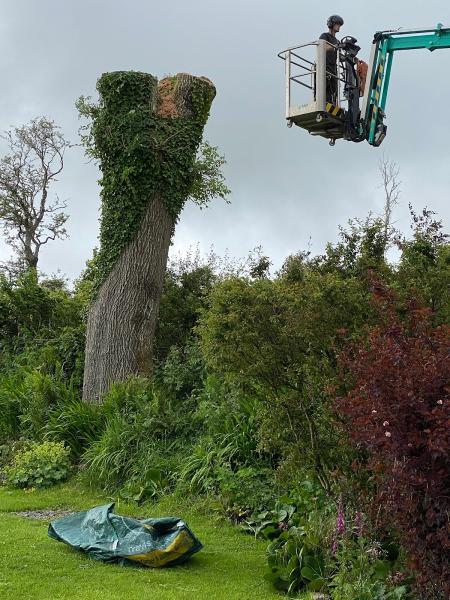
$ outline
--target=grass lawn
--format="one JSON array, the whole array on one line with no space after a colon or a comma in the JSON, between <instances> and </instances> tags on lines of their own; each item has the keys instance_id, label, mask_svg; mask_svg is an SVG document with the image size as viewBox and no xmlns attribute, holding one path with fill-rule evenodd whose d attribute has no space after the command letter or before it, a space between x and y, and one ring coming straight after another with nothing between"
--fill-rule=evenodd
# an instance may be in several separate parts
<instances>
[{"instance_id":1,"label":"grass lawn","mask_svg":"<svg viewBox=\"0 0 450 600\"><path fill-rule=\"evenodd\" d=\"M265 543L256 540L229 524L217 521L208 511L199 506L176 504L172 498L154 505L138 507L122 503L116 504L116 512L133 516L181 516L205 545L186 565L163 569L148 569L104 564L91 559L82 553L47 537L48 522L14 515L15 511L50 509L84 510L93 506L109 502L111 498L94 494L73 482L46 490L28 492L0 487L0 598L7 600L51 600L80 599L84 600L197 599L219 600L282 599L263 579L265 564Z\"/></svg>"}]
</instances>

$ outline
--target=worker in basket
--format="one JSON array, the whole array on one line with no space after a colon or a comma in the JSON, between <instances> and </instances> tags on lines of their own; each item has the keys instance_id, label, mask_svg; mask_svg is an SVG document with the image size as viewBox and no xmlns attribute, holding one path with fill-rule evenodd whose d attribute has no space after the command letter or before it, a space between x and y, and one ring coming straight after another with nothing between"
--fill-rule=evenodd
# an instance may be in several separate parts
<instances>
[{"instance_id":1,"label":"worker in basket","mask_svg":"<svg viewBox=\"0 0 450 600\"><path fill-rule=\"evenodd\" d=\"M326 94L327 102L331 102L333 104L338 104L338 100L337 96L338 90L337 78L338 74L337 65L337 48L339 44L339 40L336 38L336 34L340 31L340 28L344 25L344 21L340 15L332 15L327 19L328 32L323 33L319 38L328 41L326 48Z\"/></svg>"}]
</instances>

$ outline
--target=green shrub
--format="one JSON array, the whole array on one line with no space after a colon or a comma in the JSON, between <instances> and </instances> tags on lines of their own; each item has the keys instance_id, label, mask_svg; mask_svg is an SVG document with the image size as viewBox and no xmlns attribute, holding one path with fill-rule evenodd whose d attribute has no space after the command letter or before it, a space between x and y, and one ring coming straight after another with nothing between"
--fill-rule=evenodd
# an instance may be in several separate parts
<instances>
[{"instance_id":1,"label":"green shrub","mask_svg":"<svg viewBox=\"0 0 450 600\"><path fill-rule=\"evenodd\" d=\"M225 468L218 469L217 475L219 486L218 494L220 502L226 515L236 523L240 522L255 510L266 506L272 503L280 491L274 483L274 474L271 469L260 467L243 467L235 471Z\"/></svg>"},{"instance_id":2,"label":"green shrub","mask_svg":"<svg viewBox=\"0 0 450 600\"><path fill-rule=\"evenodd\" d=\"M86 450L90 446L101 437L106 425L106 417L104 407L100 404L89 404L74 395L69 397L55 405L48 413L47 422L42 428L41 432L44 438L53 441L62 441L71 449L71 459L78 460Z\"/></svg>"},{"instance_id":3,"label":"green shrub","mask_svg":"<svg viewBox=\"0 0 450 600\"><path fill-rule=\"evenodd\" d=\"M258 414L260 410L260 404L256 398L245 393L241 386L228 383L222 378L212 375L208 375L204 382L204 386L198 396L198 407L195 417L198 422L202 424L202 430L206 437L214 438L213 442L221 447L231 444L233 448L233 466L237 468L241 466L252 465L256 463L266 464L270 459L270 455L264 455L258 447Z\"/></svg>"},{"instance_id":4,"label":"green shrub","mask_svg":"<svg viewBox=\"0 0 450 600\"><path fill-rule=\"evenodd\" d=\"M231 440L229 442L225 435L220 438L205 438L200 441L185 458L181 467L179 476L180 486L186 487L188 491L199 494L216 493L219 491L219 482L218 471L222 468L229 467L236 453L236 449Z\"/></svg>"},{"instance_id":5,"label":"green shrub","mask_svg":"<svg viewBox=\"0 0 450 600\"><path fill-rule=\"evenodd\" d=\"M183 456L179 468L178 491L196 494L212 494L216 496L223 511L233 520L239 522L252 511L271 502L278 493L274 484L269 455L265 455L258 447L257 436L258 429L257 416L259 405L256 399L247 396L239 386L229 384L220 377L210 375L205 378L203 389L198 392L198 407L193 417L199 429L191 451Z\"/></svg>"},{"instance_id":6,"label":"green shrub","mask_svg":"<svg viewBox=\"0 0 450 600\"><path fill-rule=\"evenodd\" d=\"M3 442L0 446L0 481L4 480L6 477L4 470L6 467L10 465L15 455L16 454L25 450L29 449L31 441L24 438L20 438L15 440L11 439L7 440L3 440Z\"/></svg>"},{"instance_id":7,"label":"green shrub","mask_svg":"<svg viewBox=\"0 0 450 600\"><path fill-rule=\"evenodd\" d=\"M149 443L145 448L145 452L132 463L125 483L119 491L120 497L128 500L132 500L139 503L148 500L155 500L162 496L173 492L176 485L180 463L186 450L180 444L173 443Z\"/></svg>"},{"instance_id":8,"label":"green shrub","mask_svg":"<svg viewBox=\"0 0 450 600\"><path fill-rule=\"evenodd\" d=\"M319 487L309 480L305 480L291 490L291 495L282 496L277 500L266 504L265 510L261 510L256 512L248 518L242 526L244 530L253 534L257 537L271 540L276 538L283 532L303 522L305 515L313 516L320 514L322 523L326 521L328 517L329 504ZM271 504L274 508L267 511L267 507Z\"/></svg>"},{"instance_id":9,"label":"green shrub","mask_svg":"<svg viewBox=\"0 0 450 600\"><path fill-rule=\"evenodd\" d=\"M61 330L67 327L75 327L80 326L82 303L67 290L61 282L57 285L51 285L51 281L39 283L36 270L30 269L15 280L8 280L0 273L0 348L11 348L19 352L32 340L54 339Z\"/></svg>"},{"instance_id":10,"label":"green shrub","mask_svg":"<svg viewBox=\"0 0 450 600\"><path fill-rule=\"evenodd\" d=\"M82 386L84 365L84 355L85 335L84 324L77 327L66 327L56 332L48 332L38 339L30 340L20 353L15 355L12 363L8 368L24 368L30 370L35 370L51 376L57 376L66 382L73 381L80 390Z\"/></svg>"},{"instance_id":11,"label":"green shrub","mask_svg":"<svg viewBox=\"0 0 450 600\"><path fill-rule=\"evenodd\" d=\"M252 516L241 528L270 541L267 551L268 567L265 577L278 589L290 595L310 591L321 591L334 600L390 600L411 598L409 588L410 579L402 572L403 564L397 545L388 539L378 542L374 537L374 532L369 531L367 521L360 512L345 512L341 504L337 508L316 487L307 481L296 490L297 496L294 500L288 497L281 498L275 505L273 510L267 510Z\"/></svg>"},{"instance_id":12,"label":"green shrub","mask_svg":"<svg viewBox=\"0 0 450 600\"><path fill-rule=\"evenodd\" d=\"M315 590L321 590L326 587L324 552L308 536L302 527L293 526L287 531L283 531L269 546L267 550L268 564L269 568L265 576L278 590L284 591L290 595L295 595L300 589Z\"/></svg>"},{"instance_id":13,"label":"green shrub","mask_svg":"<svg viewBox=\"0 0 450 600\"><path fill-rule=\"evenodd\" d=\"M10 466L6 467L5 471L6 477L6 482L10 485L21 488L34 487L45 487L59 482L65 479L68 475L70 466L69 457L70 451L65 447L63 443L49 442L45 442L41 444L32 443L29 448L18 452L14 457Z\"/></svg>"},{"instance_id":14,"label":"green shrub","mask_svg":"<svg viewBox=\"0 0 450 600\"><path fill-rule=\"evenodd\" d=\"M384 600L410 598L408 582L407 577L402 577L404 583L400 585L392 585L390 581L394 572L398 556L398 549L391 544L382 544L368 537L351 535L347 533L336 545L336 552L330 557L328 566L329 578L328 586L333 600Z\"/></svg>"},{"instance_id":15,"label":"green shrub","mask_svg":"<svg viewBox=\"0 0 450 600\"><path fill-rule=\"evenodd\" d=\"M87 450L83 457L83 469L85 476L90 483L115 492L120 490L128 497L142 500L173 488L177 479L180 461L184 457L190 455L192 442L190 440L195 434L195 425L192 413L189 409L189 401L180 401L148 380L136 378L112 385L109 393L105 396L103 408L105 421L105 427L101 435Z\"/></svg>"},{"instance_id":16,"label":"green shrub","mask_svg":"<svg viewBox=\"0 0 450 600\"><path fill-rule=\"evenodd\" d=\"M42 442L44 428L48 425L51 413L62 411L61 407L78 398L78 392L70 381L66 381L63 373L59 372L51 375L35 370L30 370L26 367L21 366L4 374L0 373L0 439L16 439L21 436Z\"/></svg>"},{"instance_id":17,"label":"green shrub","mask_svg":"<svg viewBox=\"0 0 450 600\"><path fill-rule=\"evenodd\" d=\"M4 442L9 439L17 438L20 434L20 417L22 410L22 406L24 399L21 393L21 387L24 375L16 373L9 373L7 374L0 374L0 439Z\"/></svg>"},{"instance_id":18,"label":"green shrub","mask_svg":"<svg viewBox=\"0 0 450 600\"><path fill-rule=\"evenodd\" d=\"M197 258L192 256L188 253L186 259L168 265L165 277L161 299L157 326L155 334L154 351L156 362L161 363L165 361L172 348L182 348L186 346L198 319L199 313L206 304L208 294L212 287L216 278L213 272L213 265L204 264Z\"/></svg>"},{"instance_id":19,"label":"green shrub","mask_svg":"<svg viewBox=\"0 0 450 600\"><path fill-rule=\"evenodd\" d=\"M347 462L346 447L340 444L340 431L334 425L326 392L335 375L335 351L339 344L339 329L356 336L371 315L368 305L368 294L365 285L358 280L345 280L335 273L321 275L311 271L302 283L290 283L281 279L274 281L264 279L253 282L240 278L229 279L216 286L210 296L210 308L203 314L198 327L200 343L208 370L240 385L254 401L257 418L254 437L257 447L279 458L279 462L289 461L291 467L314 474L326 491L331 492L330 466Z\"/></svg>"},{"instance_id":20,"label":"green shrub","mask_svg":"<svg viewBox=\"0 0 450 600\"><path fill-rule=\"evenodd\" d=\"M102 433L87 449L83 457L83 471L88 481L128 498L141 501L177 488L180 493L218 494L225 510L237 513L240 509L249 510L261 505L274 489L267 467L257 449L254 403L235 391L231 393L220 381L211 378L199 395L199 400L194 396L177 395L176 380L172 362L170 366L170 379L157 384L141 379L133 379L113 385L105 397L102 412L106 424Z\"/></svg>"},{"instance_id":21,"label":"green shrub","mask_svg":"<svg viewBox=\"0 0 450 600\"><path fill-rule=\"evenodd\" d=\"M157 370L157 379L161 382L164 389L172 395L180 399L186 399L194 395L199 393L203 386L203 381L205 372L202 354L197 342L195 339L189 339L184 347L179 348L172 345L163 365Z\"/></svg>"},{"instance_id":22,"label":"green shrub","mask_svg":"<svg viewBox=\"0 0 450 600\"><path fill-rule=\"evenodd\" d=\"M38 371L32 371L25 374L20 388L21 400L21 413L20 418L22 434L38 441L42 438L41 432L47 423L51 411L59 405L64 403L75 394L74 390L63 381L60 376L44 374Z\"/></svg>"}]
</instances>

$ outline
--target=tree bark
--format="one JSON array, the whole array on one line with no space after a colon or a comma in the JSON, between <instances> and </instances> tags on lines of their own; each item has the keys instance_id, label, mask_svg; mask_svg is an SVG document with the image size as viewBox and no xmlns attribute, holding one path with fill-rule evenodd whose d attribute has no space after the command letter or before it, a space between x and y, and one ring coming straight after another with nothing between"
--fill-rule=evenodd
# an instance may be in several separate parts
<instances>
[{"instance_id":1,"label":"tree bark","mask_svg":"<svg viewBox=\"0 0 450 600\"><path fill-rule=\"evenodd\" d=\"M149 199L137 234L124 250L101 286L88 314L83 399L89 402L98 402L108 390L112 382L123 380L132 375L148 377L152 375L152 351L156 324L171 238L175 227L175 217L167 209L164 199L164 190L160 189ZM178 74L176 87L163 79L159 84L159 91L155 109L158 115L169 120L175 117L189 117L192 110L190 99L194 77L186 74Z\"/></svg>"}]
</instances>

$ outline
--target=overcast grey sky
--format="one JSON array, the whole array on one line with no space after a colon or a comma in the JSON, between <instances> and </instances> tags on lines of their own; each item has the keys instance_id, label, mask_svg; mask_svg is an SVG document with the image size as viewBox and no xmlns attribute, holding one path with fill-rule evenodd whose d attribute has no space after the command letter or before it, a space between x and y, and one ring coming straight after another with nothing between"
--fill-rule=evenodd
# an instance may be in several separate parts
<instances>
[{"instance_id":1,"label":"overcast grey sky","mask_svg":"<svg viewBox=\"0 0 450 600\"><path fill-rule=\"evenodd\" d=\"M380 212L383 202L377 166L382 151L401 168L402 201L394 216L405 232L408 227L408 201L419 211L425 205L437 211L448 229L450 224L450 126L446 117L450 95L450 49L431 53L425 50L401 53L395 56L387 112L388 135L380 150L363 143L338 142L334 148L296 127L289 129L285 126L283 63L276 56L281 49L317 38L325 29L326 17L339 12L346 21L340 35L354 34L362 48L359 56L367 60L374 31L400 27L435 26L439 21L450 26L450 3L446 0L421 2L382 0L375 2L288 0L174 0L164 3L151 1L62 0L1 0L0 36L2 92L0 98L0 129L4 130L44 114L54 119L69 139L77 143L79 122L74 103L79 95L95 95L96 80L103 72L129 69L149 72L159 77L183 71L210 77L218 88L205 136L227 156L226 179L232 191L230 206L218 200L206 211L187 205L177 226L173 251L197 245L206 253L213 244L216 253L242 256L260 243L277 267L289 253L307 248L310 237L312 252L321 253L327 241L335 241L338 227L350 218ZM97 242L99 209L98 168L86 160L80 147L70 150L56 192L68 201L70 239L51 243L42 252L40 266L48 274L59 269L73 279L79 274ZM0 260L8 258L9 250L0 243Z\"/></svg>"}]
</instances>

